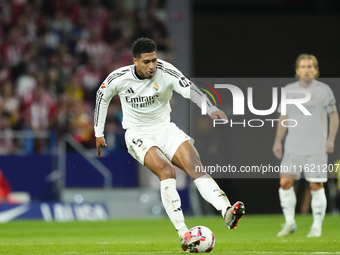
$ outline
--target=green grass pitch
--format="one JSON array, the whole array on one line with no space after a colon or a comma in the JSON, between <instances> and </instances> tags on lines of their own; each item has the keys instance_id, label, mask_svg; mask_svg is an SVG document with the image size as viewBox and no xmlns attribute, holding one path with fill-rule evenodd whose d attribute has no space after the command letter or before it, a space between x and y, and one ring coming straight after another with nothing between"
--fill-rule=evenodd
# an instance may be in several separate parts
<instances>
[{"instance_id":1,"label":"green grass pitch","mask_svg":"<svg viewBox=\"0 0 340 255\"><path fill-rule=\"evenodd\" d=\"M0 224L0 254L190 254L181 251L179 239L169 219L153 220L113 220L102 222L73 222L61 223L53 222L47 223L40 221L18 221ZM240 220L237 230L230 230L225 227L222 217L186 218L187 227L202 225L209 227L214 232L216 239L216 245L211 254L297 254L340 254L340 217L326 216L324 223L322 238L306 238L312 222L312 216L297 216L298 231L285 238L277 238L276 233L280 230L283 216L275 215L263 215L259 216L247 215Z\"/></svg>"}]
</instances>

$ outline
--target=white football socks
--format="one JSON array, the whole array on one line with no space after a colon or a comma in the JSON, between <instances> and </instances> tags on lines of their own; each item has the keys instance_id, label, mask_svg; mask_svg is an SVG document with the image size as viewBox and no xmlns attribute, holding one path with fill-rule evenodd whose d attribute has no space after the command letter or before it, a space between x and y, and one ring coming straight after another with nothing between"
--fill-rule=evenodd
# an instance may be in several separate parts
<instances>
[{"instance_id":1,"label":"white football socks","mask_svg":"<svg viewBox=\"0 0 340 255\"><path fill-rule=\"evenodd\" d=\"M314 228L321 229L323 220L325 216L327 204L327 201L324 188L322 188L316 191L311 191L312 200L311 201L311 205L313 217L313 223L312 228Z\"/></svg>"},{"instance_id":2,"label":"white football socks","mask_svg":"<svg viewBox=\"0 0 340 255\"><path fill-rule=\"evenodd\" d=\"M280 202L285 219L286 223L289 224L294 223L295 221L295 211L296 203L297 201L295 192L293 187L289 188L291 189L285 190L281 188L279 190L279 194Z\"/></svg>"},{"instance_id":3,"label":"white football socks","mask_svg":"<svg viewBox=\"0 0 340 255\"><path fill-rule=\"evenodd\" d=\"M222 216L224 216L226 210L230 204L230 203L223 190L220 189L216 182L212 179L210 175L209 176L208 174L194 180L194 182L202 197L216 208L216 210L221 211Z\"/></svg>"},{"instance_id":4,"label":"white football socks","mask_svg":"<svg viewBox=\"0 0 340 255\"><path fill-rule=\"evenodd\" d=\"M161 195L161 199L168 216L178 232L179 236L181 237L184 233L188 231L188 229L184 221L184 217L181 206L181 200L176 188L176 180L171 178L161 181L160 183Z\"/></svg>"}]
</instances>

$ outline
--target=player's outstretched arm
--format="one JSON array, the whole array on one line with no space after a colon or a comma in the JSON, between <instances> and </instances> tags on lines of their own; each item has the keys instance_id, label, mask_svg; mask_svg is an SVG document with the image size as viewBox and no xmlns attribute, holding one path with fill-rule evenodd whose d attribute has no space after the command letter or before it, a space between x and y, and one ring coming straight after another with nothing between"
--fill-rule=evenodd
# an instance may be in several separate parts
<instances>
[{"instance_id":1,"label":"player's outstretched arm","mask_svg":"<svg viewBox=\"0 0 340 255\"><path fill-rule=\"evenodd\" d=\"M280 115L279 120L277 127L276 137L275 138L272 150L276 158L281 159L282 157L282 144L281 142L286 133L287 127L285 127L281 125L282 121L288 118L288 116L286 115Z\"/></svg>"},{"instance_id":2,"label":"player's outstretched arm","mask_svg":"<svg viewBox=\"0 0 340 255\"><path fill-rule=\"evenodd\" d=\"M326 153L329 154L334 152L334 143L336 135L338 130L339 124L339 119L338 112L336 111L328 115L329 117L329 133L326 145Z\"/></svg>"},{"instance_id":3,"label":"player's outstretched arm","mask_svg":"<svg viewBox=\"0 0 340 255\"><path fill-rule=\"evenodd\" d=\"M205 99L206 111L210 116L213 120L216 119L222 119L227 121L226 124L228 121L228 119L225 113L217 108L217 107L213 105L203 92L193 83L188 79L177 69L173 66L168 64L169 68L173 70L173 72L178 74L180 76L178 77L173 76L169 78L171 78L173 83L173 87L176 92L180 94L185 98L189 99L199 107L201 108L202 106L202 97L205 96Z\"/></svg>"},{"instance_id":4,"label":"player's outstretched arm","mask_svg":"<svg viewBox=\"0 0 340 255\"><path fill-rule=\"evenodd\" d=\"M101 157L102 155L102 151L101 147L107 147L107 145L104 137L96 137L96 142L97 152L97 156Z\"/></svg>"}]
</instances>

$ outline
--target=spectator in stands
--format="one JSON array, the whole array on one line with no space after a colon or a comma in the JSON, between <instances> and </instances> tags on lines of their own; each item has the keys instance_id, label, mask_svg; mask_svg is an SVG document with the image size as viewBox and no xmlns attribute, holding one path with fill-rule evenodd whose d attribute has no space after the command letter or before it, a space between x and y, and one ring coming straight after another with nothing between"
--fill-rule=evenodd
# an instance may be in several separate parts
<instances>
[{"instance_id":1,"label":"spectator in stands","mask_svg":"<svg viewBox=\"0 0 340 255\"><path fill-rule=\"evenodd\" d=\"M86 14L83 12L79 12L79 14L78 14L72 30L70 35L70 39L68 42L68 43L70 47L71 53L75 54L77 50L76 49L79 41L86 41L89 37L89 30L87 26L86 27L87 19Z\"/></svg>"},{"instance_id":2,"label":"spectator in stands","mask_svg":"<svg viewBox=\"0 0 340 255\"><path fill-rule=\"evenodd\" d=\"M95 97L95 93L98 88L98 86L102 80L103 76L103 72L95 58L90 56L88 59L87 64L83 66L79 67L78 72L77 70L77 75L80 81L85 94L85 100L88 100L90 103Z\"/></svg>"},{"instance_id":3,"label":"spectator in stands","mask_svg":"<svg viewBox=\"0 0 340 255\"><path fill-rule=\"evenodd\" d=\"M11 113L10 124L19 130L36 130L33 123L49 123L42 130L56 129L60 132L70 132L71 105L73 100L84 100L84 105L93 104L94 91L102 80L110 71L133 63L130 48L131 43L138 33L144 32L155 39L159 46L159 54L164 53L167 60L172 59L166 55L171 53L172 43L168 38L165 24L166 18L164 14L162 1L116 1L94 0L84 1L80 0L36 0L32 1L22 0L18 1L0 1L0 76L1 96L0 111L4 111ZM118 104L112 103L108 110L114 112L119 131L121 119L121 108L118 100ZM40 90L40 86L44 87L44 98L41 103L34 99L36 92ZM34 139L27 139L31 142L26 143L26 151L34 152ZM144 20L145 30L141 31L137 28L136 18ZM54 109L61 107L59 111L53 111L59 115L51 118L50 106ZM39 118L36 113L48 109L48 118L44 113ZM11 81L14 94L7 91ZM46 144L36 151L42 152L47 148ZM109 130L114 130L114 123L109 123ZM12 94L11 99L7 99L7 94ZM19 103L20 111L16 110ZM6 99L3 98L6 89ZM116 135L121 136L120 131Z\"/></svg>"},{"instance_id":4,"label":"spectator in stands","mask_svg":"<svg viewBox=\"0 0 340 255\"><path fill-rule=\"evenodd\" d=\"M14 94L13 88L13 84L10 80L6 80L0 88L0 111L4 111L8 112L10 119L9 123L11 127L14 128L19 124L20 114L20 104L19 100Z\"/></svg>"},{"instance_id":5,"label":"spectator in stands","mask_svg":"<svg viewBox=\"0 0 340 255\"><path fill-rule=\"evenodd\" d=\"M92 117L93 116L89 114L89 105L85 102L81 100L75 102L73 102L73 105L72 116L70 120L70 131L73 137L77 142L81 144L87 148L91 148L93 146L93 142L94 142L92 137L94 133L93 126Z\"/></svg>"},{"instance_id":6,"label":"spectator in stands","mask_svg":"<svg viewBox=\"0 0 340 255\"><path fill-rule=\"evenodd\" d=\"M122 66L124 66L132 64L132 57L131 50L127 45L129 44L130 38L118 38L109 48L103 60L104 65L103 66L106 75L108 75L111 71L116 69Z\"/></svg>"},{"instance_id":7,"label":"spectator in stands","mask_svg":"<svg viewBox=\"0 0 340 255\"><path fill-rule=\"evenodd\" d=\"M31 152L42 153L46 150L48 145L47 140L49 133L50 128L55 127L57 108L57 104L52 95L49 91L47 91L43 85L39 84L28 96L27 101L25 112L25 118L26 130L34 133L41 134L46 133L46 137L33 139L28 137L26 140L26 152L30 153Z\"/></svg>"},{"instance_id":8,"label":"spectator in stands","mask_svg":"<svg viewBox=\"0 0 340 255\"><path fill-rule=\"evenodd\" d=\"M61 71L59 72L60 71L56 68L52 67L47 70L46 84L46 88L52 93L56 99L64 90L60 80L61 75Z\"/></svg>"},{"instance_id":9,"label":"spectator in stands","mask_svg":"<svg viewBox=\"0 0 340 255\"><path fill-rule=\"evenodd\" d=\"M68 95L71 101L78 101L84 99L84 91L79 77L76 74L72 76L70 82L66 85L64 93Z\"/></svg>"},{"instance_id":10,"label":"spectator in stands","mask_svg":"<svg viewBox=\"0 0 340 255\"><path fill-rule=\"evenodd\" d=\"M11 79L11 74L10 69L6 66L2 60L2 57L0 53L0 85L4 82ZM0 38L1 36L1 31L0 33ZM1 46L1 42L0 44Z\"/></svg>"},{"instance_id":11,"label":"spectator in stands","mask_svg":"<svg viewBox=\"0 0 340 255\"><path fill-rule=\"evenodd\" d=\"M6 154L13 153L15 150L15 146L13 137L12 133L12 129L10 123L10 113L5 111L2 111L0 117L0 154Z\"/></svg>"},{"instance_id":12,"label":"spectator in stands","mask_svg":"<svg viewBox=\"0 0 340 255\"><path fill-rule=\"evenodd\" d=\"M24 55L23 60L20 65L21 72L17 79L15 79L16 89L16 96L20 99L36 87L37 83L36 77L39 69L37 61L38 49L33 47L29 47L25 52Z\"/></svg>"},{"instance_id":13,"label":"spectator in stands","mask_svg":"<svg viewBox=\"0 0 340 255\"><path fill-rule=\"evenodd\" d=\"M4 62L7 66L11 68L11 72L13 76L13 78L15 78L20 74L18 73L21 70L17 70L22 60L24 51L25 50L26 42L23 36L22 32L19 28L14 27L10 31L8 36L4 43L1 46L1 55Z\"/></svg>"},{"instance_id":14,"label":"spectator in stands","mask_svg":"<svg viewBox=\"0 0 340 255\"><path fill-rule=\"evenodd\" d=\"M99 27L91 27L90 30L89 38L84 40L79 41L78 45L77 43L76 51L78 54L84 52L91 58L95 61L95 64L99 66L102 62L102 60L104 57L108 49L108 46L106 42L101 39L101 31Z\"/></svg>"},{"instance_id":15,"label":"spectator in stands","mask_svg":"<svg viewBox=\"0 0 340 255\"><path fill-rule=\"evenodd\" d=\"M91 0L87 8L87 20L88 18L87 24L91 29L91 30L95 29L98 33L101 37L104 31L104 30L107 23L107 16L108 16L107 12L107 8L104 7L101 0Z\"/></svg>"},{"instance_id":16,"label":"spectator in stands","mask_svg":"<svg viewBox=\"0 0 340 255\"><path fill-rule=\"evenodd\" d=\"M72 71L73 73L73 68L75 64L75 62L72 55L70 54L70 50L68 45L65 43L60 45L59 50L60 65L61 67L60 80L62 85L66 85L69 81L71 77Z\"/></svg>"},{"instance_id":17,"label":"spectator in stands","mask_svg":"<svg viewBox=\"0 0 340 255\"><path fill-rule=\"evenodd\" d=\"M61 38L61 41L65 41L68 40L70 34L73 28L73 25L69 18L66 14L64 10L60 9L56 11L55 20L54 18L51 22L51 26L52 30L58 33L60 38Z\"/></svg>"}]
</instances>

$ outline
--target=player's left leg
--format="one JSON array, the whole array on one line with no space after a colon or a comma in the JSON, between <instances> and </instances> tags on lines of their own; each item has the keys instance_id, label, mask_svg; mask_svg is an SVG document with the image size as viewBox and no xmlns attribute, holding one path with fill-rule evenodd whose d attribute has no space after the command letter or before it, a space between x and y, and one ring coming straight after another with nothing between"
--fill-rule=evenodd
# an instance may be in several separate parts
<instances>
[{"instance_id":1,"label":"player's left leg","mask_svg":"<svg viewBox=\"0 0 340 255\"><path fill-rule=\"evenodd\" d=\"M239 219L243 216L245 212L245 208L243 202L236 202L232 207L229 201L223 190L222 191L218 185L211 176L198 170L203 169L199 155L197 151L193 145L188 141L184 141L177 149L175 153L172 158L172 163L177 166L184 171L193 179L195 184L203 198L214 206L216 210L220 211L225 220L227 227L231 229L236 228Z\"/></svg>"},{"instance_id":2,"label":"player's left leg","mask_svg":"<svg viewBox=\"0 0 340 255\"><path fill-rule=\"evenodd\" d=\"M327 171L322 171L321 168L322 166L327 165L328 159L327 154L317 154L307 158L307 162L310 169L304 169L305 171L306 180L310 183L311 194L312 198L311 201L311 206L313 217L313 223L310 231L306 237L320 237L322 234L322 224L325 216L327 205L327 201L325 193L324 184L327 180ZM312 172L311 168L314 164L315 167Z\"/></svg>"},{"instance_id":3,"label":"player's left leg","mask_svg":"<svg viewBox=\"0 0 340 255\"><path fill-rule=\"evenodd\" d=\"M327 205L327 201L325 193L325 190L323 186L323 183L310 182L311 196L312 196L311 205L313 217L313 223L310 231L307 236L308 237L320 237L322 233L322 224L325 216Z\"/></svg>"}]
</instances>

